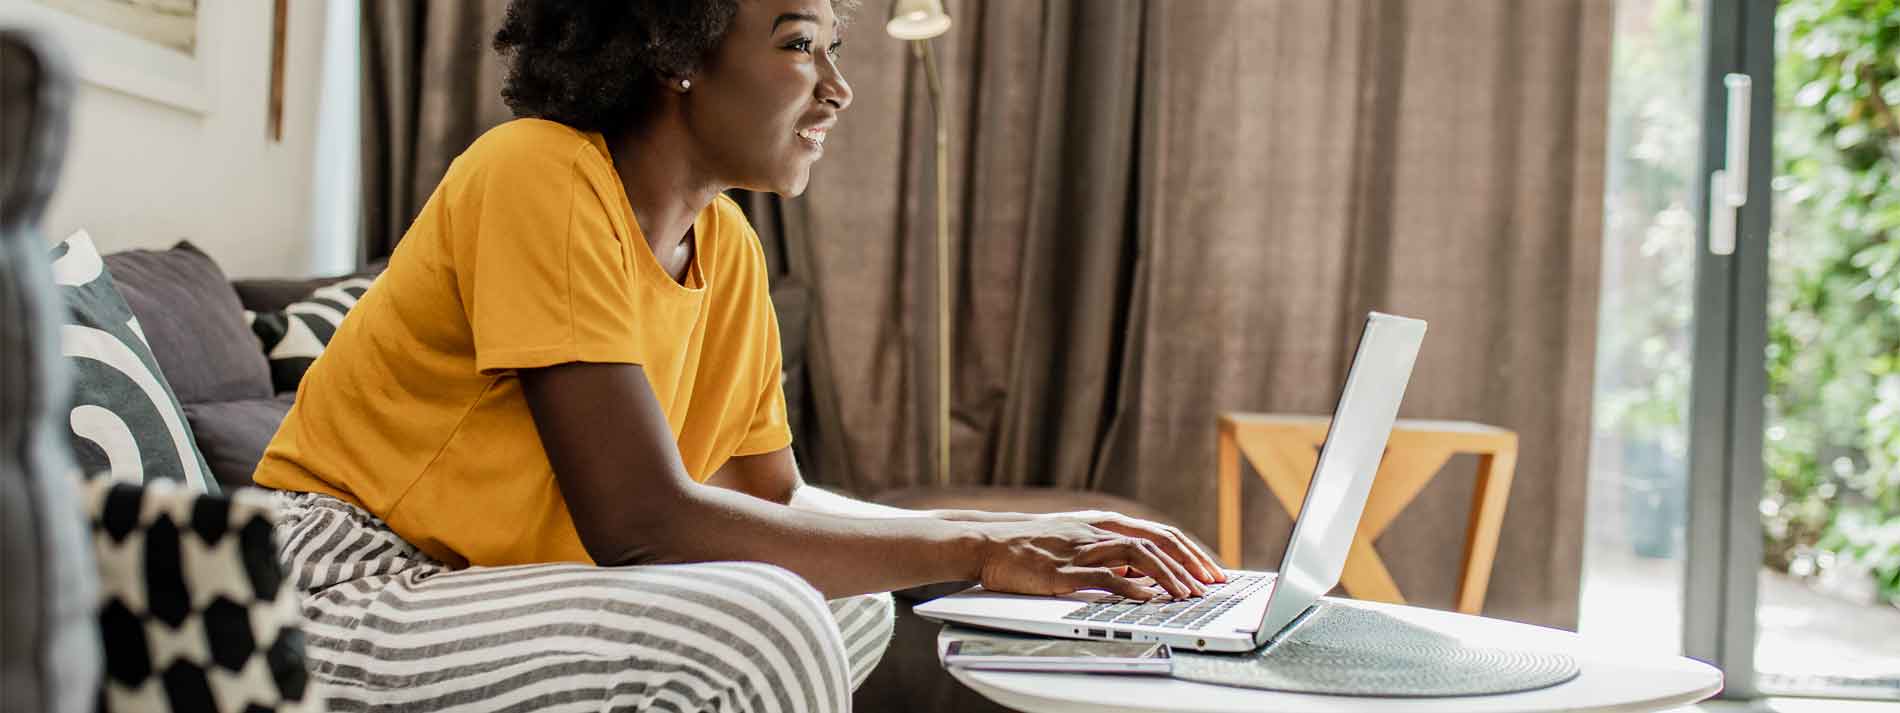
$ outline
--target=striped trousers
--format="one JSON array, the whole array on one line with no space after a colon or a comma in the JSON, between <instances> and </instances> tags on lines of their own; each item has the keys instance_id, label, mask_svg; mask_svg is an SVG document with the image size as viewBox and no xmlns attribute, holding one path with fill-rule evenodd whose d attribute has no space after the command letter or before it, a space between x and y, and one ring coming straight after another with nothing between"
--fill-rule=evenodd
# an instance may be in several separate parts
<instances>
[{"instance_id":1,"label":"striped trousers","mask_svg":"<svg viewBox=\"0 0 1900 713\"><path fill-rule=\"evenodd\" d=\"M850 695L881 659L894 627L891 595L867 595L827 601L801 577L771 564L734 562L604 568L578 563L451 569L405 542L371 514L333 497L304 493L281 493L278 530L288 581L302 591L307 655L315 691L332 711L619 711L831 713L850 710Z\"/></svg>"}]
</instances>

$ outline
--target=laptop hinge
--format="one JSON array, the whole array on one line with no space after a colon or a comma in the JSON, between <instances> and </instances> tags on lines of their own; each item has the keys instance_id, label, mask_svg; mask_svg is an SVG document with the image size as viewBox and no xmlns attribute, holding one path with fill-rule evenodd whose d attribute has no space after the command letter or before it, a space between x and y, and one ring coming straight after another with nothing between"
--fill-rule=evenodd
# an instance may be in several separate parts
<instances>
[{"instance_id":1,"label":"laptop hinge","mask_svg":"<svg viewBox=\"0 0 1900 713\"><path fill-rule=\"evenodd\" d=\"M1321 602L1316 602L1305 609L1284 627L1264 643L1264 648L1269 650L1281 642L1285 640L1313 614L1320 608Z\"/></svg>"}]
</instances>

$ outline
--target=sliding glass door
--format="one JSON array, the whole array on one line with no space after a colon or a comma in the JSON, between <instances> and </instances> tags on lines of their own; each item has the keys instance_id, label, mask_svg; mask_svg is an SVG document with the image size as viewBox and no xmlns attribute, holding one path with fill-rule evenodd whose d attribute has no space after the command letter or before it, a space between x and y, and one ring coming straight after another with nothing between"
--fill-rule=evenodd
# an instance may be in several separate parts
<instances>
[{"instance_id":1,"label":"sliding glass door","mask_svg":"<svg viewBox=\"0 0 1900 713\"><path fill-rule=\"evenodd\" d=\"M1726 670L1729 698L1782 694L1900 699L1900 500L1900 239L1900 111L1900 5L1879 0L1618 0L1614 41L1597 400L1581 629L1711 661Z\"/></svg>"},{"instance_id":2,"label":"sliding glass door","mask_svg":"<svg viewBox=\"0 0 1900 713\"><path fill-rule=\"evenodd\" d=\"M1698 102L1705 0L1618 0L1615 13L1608 127L1603 253L1593 438L1579 628L1583 633L1617 639L1650 650L1681 652L1687 521L1690 376L1698 220L1694 199L1703 112Z\"/></svg>"},{"instance_id":3,"label":"sliding glass door","mask_svg":"<svg viewBox=\"0 0 1900 713\"><path fill-rule=\"evenodd\" d=\"M1890 0L1788 0L1775 9L1771 199L1775 223L1768 229L1766 393L1761 520L1762 563L1756 576L1754 665L1757 688L1769 693L1900 699L1900 269L1900 90L1900 5Z\"/></svg>"}]
</instances>

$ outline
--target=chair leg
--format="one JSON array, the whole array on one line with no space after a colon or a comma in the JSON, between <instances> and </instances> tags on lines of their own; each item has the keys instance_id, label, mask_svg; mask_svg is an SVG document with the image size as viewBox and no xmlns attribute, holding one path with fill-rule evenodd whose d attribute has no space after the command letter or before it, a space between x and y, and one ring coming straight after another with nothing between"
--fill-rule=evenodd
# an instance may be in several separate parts
<instances>
[{"instance_id":1,"label":"chair leg","mask_svg":"<svg viewBox=\"0 0 1900 713\"><path fill-rule=\"evenodd\" d=\"M1515 449L1480 456L1477 479L1467 532L1462 577L1457 600L1457 611L1469 614L1481 613L1495 559L1502 522L1514 473L1516 457Z\"/></svg>"}]
</instances>

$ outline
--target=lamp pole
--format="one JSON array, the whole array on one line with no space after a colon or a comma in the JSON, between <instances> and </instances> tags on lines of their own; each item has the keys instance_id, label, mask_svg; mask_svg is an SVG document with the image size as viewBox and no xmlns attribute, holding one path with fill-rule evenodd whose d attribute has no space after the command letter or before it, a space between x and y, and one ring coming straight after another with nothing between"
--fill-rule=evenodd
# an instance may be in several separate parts
<instances>
[{"instance_id":1,"label":"lamp pole","mask_svg":"<svg viewBox=\"0 0 1900 713\"><path fill-rule=\"evenodd\" d=\"M952 23L939 0L896 0L886 30L891 36L910 41L913 54L924 66L935 131L935 238L937 250L937 408L936 412L937 450L935 482L940 488L950 485L951 370L951 294L948 168L948 133L940 75L929 40L946 32Z\"/></svg>"},{"instance_id":2,"label":"lamp pole","mask_svg":"<svg viewBox=\"0 0 1900 713\"><path fill-rule=\"evenodd\" d=\"M950 486L951 364L952 344L951 337L952 315L951 291L948 170L948 136L941 84L936 61L928 40L914 40L913 46L924 65L935 123L936 229L938 288L938 352L937 356L938 406L937 418L939 451L937 466L937 480L940 487Z\"/></svg>"}]
</instances>

